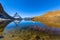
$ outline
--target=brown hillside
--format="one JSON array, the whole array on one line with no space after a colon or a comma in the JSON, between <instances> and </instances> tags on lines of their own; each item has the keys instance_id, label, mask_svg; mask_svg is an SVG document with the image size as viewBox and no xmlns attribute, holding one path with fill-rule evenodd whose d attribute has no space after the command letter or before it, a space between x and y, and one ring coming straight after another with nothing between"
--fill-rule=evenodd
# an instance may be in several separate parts
<instances>
[{"instance_id":1,"label":"brown hillside","mask_svg":"<svg viewBox=\"0 0 60 40\"><path fill-rule=\"evenodd\" d=\"M45 24L48 26L53 27L60 28L60 11L52 11L54 12L49 12L41 16L33 17L32 20L44 23Z\"/></svg>"}]
</instances>

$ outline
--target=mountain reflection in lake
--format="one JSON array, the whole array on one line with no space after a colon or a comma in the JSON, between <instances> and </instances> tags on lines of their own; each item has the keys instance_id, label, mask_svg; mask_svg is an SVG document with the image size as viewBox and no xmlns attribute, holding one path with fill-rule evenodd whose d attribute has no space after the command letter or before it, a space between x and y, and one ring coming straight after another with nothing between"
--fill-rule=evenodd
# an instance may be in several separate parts
<instances>
[{"instance_id":1,"label":"mountain reflection in lake","mask_svg":"<svg viewBox=\"0 0 60 40\"><path fill-rule=\"evenodd\" d=\"M1 32L3 33L4 38L1 40L57 40L58 39L59 40L60 38L60 33L59 29L53 28L49 28L45 25L41 23L37 22L29 21L23 21L25 20L19 21L15 20L15 21L8 23L10 22L5 22L4 25L3 30L5 31L0 31Z\"/></svg>"}]
</instances>

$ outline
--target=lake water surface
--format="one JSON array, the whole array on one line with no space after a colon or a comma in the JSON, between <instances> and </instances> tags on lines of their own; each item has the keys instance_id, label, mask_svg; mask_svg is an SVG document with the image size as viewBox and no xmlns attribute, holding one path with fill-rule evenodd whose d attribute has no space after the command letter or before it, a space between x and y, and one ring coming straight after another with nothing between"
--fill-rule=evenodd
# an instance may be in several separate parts
<instances>
[{"instance_id":1,"label":"lake water surface","mask_svg":"<svg viewBox=\"0 0 60 40\"><path fill-rule=\"evenodd\" d=\"M48 39L51 39L51 36L55 38L54 36L56 36L57 37L56 34L60 34L60 29L57 29L57 28L51 28L43 24L41 22L35 22L30 20L28 20L27 21L25 20L26 21L22 20L22 21L17 21L17 20L14 21L9 23L5 27L3 32L4 40L37 40L40 39L42 40L46 38L48 40ZM53 35L54 35L54 36ZM58 38L59 38L59 37Z\"/></svg>"}]
</instances>

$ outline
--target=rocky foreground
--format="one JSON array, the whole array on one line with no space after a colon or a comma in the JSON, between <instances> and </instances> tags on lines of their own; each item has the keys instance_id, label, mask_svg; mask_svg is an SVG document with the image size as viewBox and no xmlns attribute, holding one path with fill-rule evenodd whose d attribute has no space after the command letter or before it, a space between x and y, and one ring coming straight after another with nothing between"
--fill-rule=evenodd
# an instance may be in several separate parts
<instances>
[{"instance_id":1,"label":"rocky foreground","mask_svg":"<svg viewBox=\"0 0 60 40\"><path fill-rule=\"evenodd\" d=\"M60 28L60 11L51 11L53 12L48 12L41 16L33 17L32 20L34 21L41 22L46 25L50 27L56 28Z\"/></svg>"},{"instance_id":2,"label":"rocky foreground","mask_svg":"<svg viewBox=\"0 0 60 40\"><path fill-rule=\"evenodd\" d=\"M53 31L53 32L50 30L42 28L39 27L39 28L32 27L32 28L25 29L25 28L15 30L11 29L13 30L4 31L3 36L4 34L4 38L1 40L60 40L60 32L58 35L57 33L59 32Z\"/></svg>"}]
</instances>

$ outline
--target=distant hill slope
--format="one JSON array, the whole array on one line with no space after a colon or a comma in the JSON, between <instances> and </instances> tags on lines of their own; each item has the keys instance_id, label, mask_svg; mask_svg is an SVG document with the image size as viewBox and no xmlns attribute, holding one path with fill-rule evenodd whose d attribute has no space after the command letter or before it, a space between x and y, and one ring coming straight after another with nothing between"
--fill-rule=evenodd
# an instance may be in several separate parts
<instances>
[{"instance_id":1,"label":"distant hill slope","mask_svg":"<svg viewBox=\"0 0 60 40\"><path fill-rule=\"evenodd\" d=\"M4 10L0 2L0 17L6 18L9 19L9 18L12 19L14 17L9 16Z\"/></svg>"},{"instance_id":2,"label":"distant hill slope","mask_svg":"<svg viewBox=\"0 0 60 40\"><path fill-rule=\"evenodd\" d=\"M33 17L32 20L35 21L41 22L50 27L53 27L60 28L60 10L57 11L49 12L41 16Z\"/></svg>"}]
</instances>

